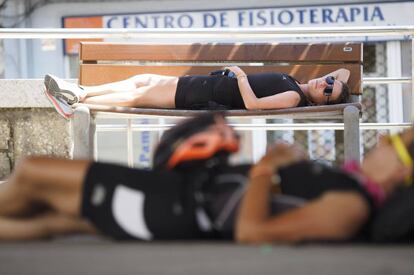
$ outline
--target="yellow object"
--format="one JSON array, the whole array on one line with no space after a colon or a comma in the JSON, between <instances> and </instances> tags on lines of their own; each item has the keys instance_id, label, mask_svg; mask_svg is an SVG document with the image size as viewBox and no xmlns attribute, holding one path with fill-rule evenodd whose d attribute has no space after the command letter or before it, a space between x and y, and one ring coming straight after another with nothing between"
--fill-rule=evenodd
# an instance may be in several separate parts
<instances>
[{"instance_id":1,"label":"yellow object","mask_svg":"<svg viewBox=\"0 0 414 275\"><path fill-rule=\"evenodd\" d=\"M391 141L401 161L404 165L404 166L412 168L414 163L413 159L412 158L406 148L399 135L391 135L390 138ZM412 184L412 177L411 175L406 178L406 185L409 186Z\"/></svg>"}]
</instances>

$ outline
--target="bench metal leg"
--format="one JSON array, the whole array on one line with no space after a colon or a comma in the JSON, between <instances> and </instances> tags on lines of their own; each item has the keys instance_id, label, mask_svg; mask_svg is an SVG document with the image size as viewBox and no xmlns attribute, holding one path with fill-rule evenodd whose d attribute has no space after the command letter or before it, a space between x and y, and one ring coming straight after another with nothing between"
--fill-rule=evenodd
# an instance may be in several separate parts
<instances>
[{"instance_id":1,"label":"bench metal leg","mask_svg":"<svg viewBox=\"0 0 414 275\"><path fill-rule=\"evenodd\" d=\"M360 134L359 123L360 113L359 109L354 106L349 106L344 109L344 145L345 161L354 160L360 162Z\"/></svg>"},{"instance_id":2,"label":"bench metal leg","mask_svg":"<svg viewBox=\"0 0 414 275\"><path fill-rule=\"evenodd\" d=\"M72 120L72 130L74 143L73 146L73 159L94 159L94 146L95 124L95 120L91 117L89 108L85 106L80 106L75 109L74 114Z\"/></svg>"}]
</instances>

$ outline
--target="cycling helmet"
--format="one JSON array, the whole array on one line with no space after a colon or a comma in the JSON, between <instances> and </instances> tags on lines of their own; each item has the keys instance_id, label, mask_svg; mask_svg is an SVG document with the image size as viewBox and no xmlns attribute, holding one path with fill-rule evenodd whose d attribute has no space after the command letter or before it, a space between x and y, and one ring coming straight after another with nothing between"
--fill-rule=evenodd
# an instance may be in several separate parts
<instances>
[{"instance_id":1,"label":"cycling helmet","mask_svg":"<svg viewBox=\"0 0 414 275\"><path fill-rule=\"evenodd\" d=\"M196 165L205 165L207 161L215 159L217 163L227 162L229 154L237 152L239 148L239 138L233 129L227 124L223 113L219 112L208 112L184 121L178 124L165 132L160 141L154 153L153 166L156 169L172 169L178 167L193 167Z\"/></svg>"}]
</instances>

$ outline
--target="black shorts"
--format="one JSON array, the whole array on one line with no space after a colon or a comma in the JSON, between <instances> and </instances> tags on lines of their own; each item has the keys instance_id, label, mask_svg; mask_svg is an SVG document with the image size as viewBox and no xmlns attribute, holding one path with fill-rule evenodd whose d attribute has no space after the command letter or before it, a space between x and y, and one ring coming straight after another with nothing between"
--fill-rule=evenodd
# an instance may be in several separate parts
<instances>
[{"instance_id":1,"label":"black shorts","mask_svg":"<svg viewBox=\"0 0 414 275\"><path fill-rule=\"evenodd\" d=\"M175 106L179 109L193 109L222 110L236 108L244 108L243 103L235 106L234 98L241 98L240 93L238 90L237 82L235 79L231 79L225 76L184 76L179 78L175 98ZM242 100L238 100L237 102L242 102Z\"/></svg>"},{"instance_id":2,"label":"black shorts","mask_svg":"<svg viewBox=\"0 0 414 275\"><path fill-rule=\"evenodd\" d=\"M201 108L207 104L208 102L213 100L213 82L211 76L183 76L185 77L180 77L177 86L175 101L176 108L183 109L196 109Z\"/></svg>"},{"instance_id":3,"label":"black shorts","mask_svg":"<svg viewBox=\"0 0 414 275\"><path fill-rule=\"evenodd\" d=\"M87 173L84 184L81 210L81 214L95 226L97 230L107 236L117 239L132 239L143 240L166 239L197 239L201 237L194 213L195 206L191 190L179 174L172 172L161 173L150 171L134 169L110 164L93 163Z\"/></svg>"}]
</instances>

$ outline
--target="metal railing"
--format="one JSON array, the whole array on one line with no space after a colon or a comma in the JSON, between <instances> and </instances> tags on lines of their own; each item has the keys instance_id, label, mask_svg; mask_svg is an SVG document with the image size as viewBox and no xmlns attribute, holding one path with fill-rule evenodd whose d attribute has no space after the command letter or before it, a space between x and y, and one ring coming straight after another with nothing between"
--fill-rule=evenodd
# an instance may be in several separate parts
<instances>
[{"instance_id":1,"label":"metal railing","mask_svg":"<svg viewBox=\"0 0 414 275\"><path fill-rule=\"evenodd\" d=\"M362 37L383 36L387 37L398 36L404 36L408 39L414 35L414 26L410 25L408 26L365 26L343 27L307 27L285 28L221 28L217 29L213 28L185 28L181 29L163 28L133 29L113 28L115 29L77 28L68 29L56 28L6 28L0 29L0 39L32 39L53 38L57 39L80 38L122 38L126 39L137 38L144 39L148 38L153 39L157 39L161 38L168 39L172 39L188 38L196 40L202 38L216 39L221 38L231 38L237 40L248 38L250 39L284 37L331 37L337 35L343 37Z\"/></svg>"},{"instance_id":2,"label":"metal railing","mask_svg":"<svg viewBox=\"0 0 414 275\"><path fill-rule=\"evenodd\" d=\"M253 124L241 123L228 123L237 130L245 131L248 130L268 130L272 131L281 130L344 130L344 123L285 123L281 124L265 123L257 123ZM129 120L126 125L120 124L111 124L99 125L99 132L105 132L126 131L129 135L133 132L166 130L175 125L176 124L134 124ZM406 128L411 127L411 123L360 123L360 130L386 130L398 128Z\"/></svg>"},{"instance_id":3,"label":"metal railing","mask_svg":"<svg viewBox=\"0 0 414 275\"><path fill-rule=\"evenodd\" d=\"M265 39L286 38L303 37L312 38L341 36L339 37L349 37L350 41L357 38L366 37L386 37L391 40L395 37L403 38L407 40L411 40L412 49L411 53L412 67L414 69L414 25L406 26L364 26L342 27L330 27L318 28L314 27L278 28L222 28L216 29L212 28L206 29L198 28L180 29L162 28L140 29L122 29L118 28L114 29L90 28L69 28L65 29L59 28L0 28L0 39L43 39L47 38L56 39L65 39L118 38L129 39L138 38L141 40L150 39L155 41L166 40L169 44L171 41L178 41L181 39L188 39L188 41L210 40L212 42L216 42L221 39L231 40L235 42L248 40ZM414 79L414 70L412 70L411 77L378 77L364 78L364 84L412 83L412 79ZM412 90L414 95L414 84Z\"/></svg>"},{"instance_id":4,"label":"metal railing","mask_svg":"<svg viewBox=\"0 0 414 275\"><path fill-rule=\"evenodd\" d=\"M411 77L369 77L363 78L363 85L390 84L411 84L411 91L414 96L414 26L381 26L357 27L296 28L263 28L241 29L232 28L222 29L100 29L30 29L24 28L0 29L0 39L53 39L114 38L131 39L138 38L142 41L148 40L160 42L164 40L168 42L184 39L188 41L209 40L216 43L220 39L243 42L251 40L265 39L269 41L273 39L302 37L315 38L326 38L334 36L347 37L351 41L357 38L361 41L361 37L387 37L391 40L396 37L411 41ZM343 123L272 124L235 124L235 128L241 130L284 130L343 129ZM132 161L132 132L137 131L152 131L169 128L172 124L153 124L141 125L133 124L129 118L126 126L113 125L98 125L97 130L102 132L111 131L127 131L128 161L130 166ZM361 123L360 128L364 130L373 129L389 129L410 127L411 123ZM118 116L111 112L110 117ZM109 114L102 114L98 117L104 117ZM411 106L414 107L414 97Z\"/></svg>"}]
</instances>

